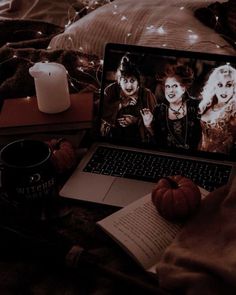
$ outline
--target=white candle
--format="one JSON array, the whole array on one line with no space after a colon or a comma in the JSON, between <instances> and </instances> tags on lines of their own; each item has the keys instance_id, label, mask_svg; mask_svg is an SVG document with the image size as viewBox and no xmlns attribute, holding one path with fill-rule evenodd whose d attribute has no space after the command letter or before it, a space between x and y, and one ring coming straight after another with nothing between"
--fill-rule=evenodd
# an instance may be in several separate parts
<instances>
[{"instance_id":1,"label":"white candle","mask_svg":"<svg viewBox=\"0 0 236 295\"><path fill-rule=\"evenodd\" d=\"M40 111L51 114L61 112L69 108L71 103L70 98L66 70L64 66L60 64L51 62L49 63L40 62L35 64L29 70L29 72L34 79L37 99L38 107Z\"/></svg>"}]
</instances>

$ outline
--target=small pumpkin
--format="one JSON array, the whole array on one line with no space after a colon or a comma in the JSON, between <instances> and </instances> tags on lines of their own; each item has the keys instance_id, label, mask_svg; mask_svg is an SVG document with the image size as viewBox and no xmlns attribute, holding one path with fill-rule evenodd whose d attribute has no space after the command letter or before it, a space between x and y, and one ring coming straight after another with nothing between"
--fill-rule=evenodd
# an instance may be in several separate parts
<instances>
[{"instance_id":1,"label":"small pumpkin","mask_svg":"<svg viewBox=\"0 0 236 295\"><path fill-rule=\"evenodd\" d=\"M184 219L194 213L200 204L201 200L201 195L200 191L198 187L191 179L184 177L180 175L176 175L163 178L158 181L156 185L153 189L151 195L153 203L160 214L160 215L168 220L173 220Z\"/></svg>"},{"instance_id":2,"label":"small pumpkin","mask_svg":"<svg viewBox=\"0 0 236 295\"><path fill-rule=\"evenodd\" d=\"M71 142L64 138L59 138L61 139L52 139L49 141L47 143L52 151L52 161L55 168L58 173L63 173L69 170L75 166L77 162L77 159L75 150Z\"/></svg>"}]
</instances>

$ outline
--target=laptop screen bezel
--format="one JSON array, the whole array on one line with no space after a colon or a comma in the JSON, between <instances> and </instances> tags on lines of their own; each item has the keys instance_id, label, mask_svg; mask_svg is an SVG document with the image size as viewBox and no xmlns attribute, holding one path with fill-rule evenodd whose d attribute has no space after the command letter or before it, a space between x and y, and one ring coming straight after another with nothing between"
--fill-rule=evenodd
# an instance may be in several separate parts
<instances>
[{"instance_id":1,"label":"laptop screen bezel","mask_svg":"<svg viewBox=\"0 0 236 295\"><path fill-rule=\"evenodd\" d=\"M119 139L105 137L100 135L100 130L102 119L102 113L104 101L104 90L107 85L106 80L106 74L108 67L110 64L108 57L108 54L111 50L119 52L124 52L124 54L128 52L132 53L133 52L142 54L159 55L174 57L179 58L185 58L205 60L217 62L227 62L231 63L236 64L236 56L231 55L227 55L212 53L179 50L155 47L143 46L126 44L114 43L107 43L104 52L103 67L101 79L100 98L99 103L99 107L97 119L95 125L95 130L97 139L101 142L105 142L113 144L146 149L159 151L163 152L172 153L174 152L183 155L198 157L209 159L221 160L226 161L235 162L236 156L233 152L229 155L225 154L211 152L193 151L174 150L162 149L158 148L154 145L142 143L138 144L137 143L133 144L130 142L128 143Z\"/></svg>"}]
</instances>

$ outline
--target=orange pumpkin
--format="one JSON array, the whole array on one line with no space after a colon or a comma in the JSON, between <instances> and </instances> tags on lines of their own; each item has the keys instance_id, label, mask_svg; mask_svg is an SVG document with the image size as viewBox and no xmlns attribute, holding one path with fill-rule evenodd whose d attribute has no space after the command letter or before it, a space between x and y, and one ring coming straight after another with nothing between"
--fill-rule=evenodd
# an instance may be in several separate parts
<instances>
[{"instance_id":1,"label":"orange pumpkin","mask_svg":"<svg viewBox=\"0 0 236 295\"><path fill-rule=\"evenodd\" d=\"M201 195L200 191L198 187L192 180L187 178L180 175L176 175L174 176L166 177L159 180L156 185L153 189L151 195L153 204L154 204L161 216L169 220L174 220L183 219L191 215L197 209L200 204L201 200Z\"/></svg>"},{"instance_id":2,"label":"orange pumpkin","mask_svg":"<svg viewBox=\"0 0 236 295\"><path fill-rule=\"evenodd\" d=\"M47 142L52 151L52 161L54 165L57 172L60 173L66 172L76 165L77 161L76 153L74 148L71 142L63 138L59 138L61 139L51 139L51 140Z\"/></svg>"}]
</instances>

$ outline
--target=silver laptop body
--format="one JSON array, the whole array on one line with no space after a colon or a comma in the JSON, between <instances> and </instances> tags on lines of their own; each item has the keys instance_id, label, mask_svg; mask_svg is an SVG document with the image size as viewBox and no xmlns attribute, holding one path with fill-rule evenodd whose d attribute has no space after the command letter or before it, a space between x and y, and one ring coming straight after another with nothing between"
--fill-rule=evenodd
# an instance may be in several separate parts
<instances>
[{"instance_id":1,"label":"silver laptop body","mask_svg":"<svg viewBox=\"0 0 236 295\"><path fill-rule=\"evenodd\" d=\"M100 111L96 126L98 140L94 143L73 173L60 191L60 196L67 198L110 205L122 207L151 192L156 182L161 176L160 175L154 180L138 179L129 179L120 171L118 176L114 173L110 173L106 171L105 175L96 170L90 171L86 168L98 147L101 146L139 153L154 154L179 160L195 160L201 163L217 164L221 164L226 167L227 175L224 175L225 179L221 185L231 182L235 174L235 143L233 143L229 152L204 151L199 149L200 139L198 144L194 148L177 145L173 148L169 146L160 146L155 137L147 140L142 137L130 137L130 133L126 132L126 127L120 128L121 132L108 133L104 132L104 121L107 121L108 115L114 119L117 111L112 104L104 102L106 92L109 86L117 83L119 88L120 77L117 74L117 69L121 67L121 60L128 55L128 59L132 56L136 57L134 65L138 67L139 78L139 82L142 87L150 90L157 98L158 105L160 87L161 73L167 64L174 64L183 63L194 69L194 75L193 85L189 91L194 98L200 97L201 90L214 69L222 65L229 64L236 69L236 58L232 56L226 56L193 52L188 52L156 48L136 46L121 44L107 44L104 55L104 59L101 92ZM184 174L179 168L173 174ZM141 164L146 167L147 172L150 167L145 162ZM204 187L204 182L199 184L198 180L196 183ZM217 183L210 191L217 187ZM209 189L206 184L205 189ZM195 135L191 136L194 140ZM148 106L142 106L144 109ZM163 176L169 176L164 173Z\"/></svg>"}]
</instances>

